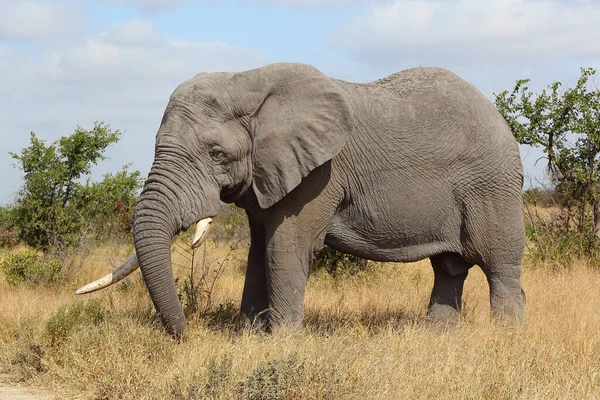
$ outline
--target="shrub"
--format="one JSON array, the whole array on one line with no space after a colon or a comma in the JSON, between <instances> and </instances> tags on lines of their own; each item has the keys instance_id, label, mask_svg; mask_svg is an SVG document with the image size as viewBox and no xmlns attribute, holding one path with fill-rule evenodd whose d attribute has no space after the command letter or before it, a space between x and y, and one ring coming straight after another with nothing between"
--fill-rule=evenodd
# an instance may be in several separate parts
<instances>
[{"instance_id":1,"label":"shrub","mask_svg":"<svg viewBox=\"0 0 600 400\"><path fill-rule=\"evenodd\" d=\"M56 345L64 340L74 328L84 326L95 325L102 321L104 317L104 311L100 303L97 299L92 299L87 301L80 301L67 306L62 306L50 316L46 323L45 332L49 340L51 345Z\"/></svg>"},{"instance_id":2,"label":"shrub","mask_svg":"<svg viewBox=\"0 0 600 400\"><path fill-rule=\"evenodd\" d=\"M17 243L17 232L15 228L10 229L0 226L0 247L12 247L16 245Z\"/></svg>"},{"instance_id":3,"label":"shrub","mask_svg":"<svg viewBox=\"0 0 600 400\"><path fill-rule=\"evenodd\" d=\"M524 256L531 261L531 265L541 264L554 269L564 269L571 265L574 260L591 261L600 259L600 243L596 237L589 237L593 230L587 230L588 234L582 234L577 227L579 220L573 209L562 209L553 211L530 206L525 202L525 229L527 240L527 250ZM584 224L593 224L592 215L585 215Z\"/></svg>"},{"instance_id":4,"label":"shrub","mask_svg":"<svg viewBox=\"0 0 600 400\"><path fill-rule=\"evenodd\" d=\"M304 362L295 356L291 356L284 359L271 361L263 365L259 366L248 374L239 386L240 398L252 400L277 400L286 398L294 389L302 385L306 380Z\"/></svg>"},{"instance_id":5,"label":"shrub","mask_svg":"<svg viewBox=\"0 0 600 400\"><path fill-rule=\"evenodd\" d=\"M6 281L9 285L52 283L60 282L64 277L62 273L62 265L57 259L51 258L45 258L39 255L35 251L28 249L15 251L6 256L1 265Z\"/></svg>"},{"instance_id":6,"label":"shrub","mask_svg":"<svg viewBox=\"0 0 600 400\"><path fill-rule=\"evenodd\" d=\"M316 256L316 260L313 264L313 270L325 270L333 276L344 275L355 275L367 269L368 264L368 260L352 255L344 253L324 245Z\"/></svg>"},{"instance_id":7,"label":"shrub","mask_svg":"<svg viewBox=\"0 0 600 400\"><path fill-rule=\"evenodd\" d=\"M105 175L101 182L94 183L89 180L92 168L102 160L107 147L120 139L121 133L102 123L96 123L90 131L77 127L73 134L48 144L41 140L32 131L29 146L16 153L9 153L16 161L15 166L24 172L24 181L14 205L7 209L7 215L3 218L8 228L15 227L18 233L18 239L37 249L45 249L53 247L69 247L79 242L81 236L103 239L108 235L118 232L129 232L136 198L142 183L139 171L130 172L127 165L118 173Z\"/></svg>"},{"instance_id":8,"label":"shrub","mask_svg":"<svg viewBox=\"0 0 600 400\"><path fill-rule=\"evenodd\" d=\"M10 214L11 208L8 206L0 206L0 247L11 247L17 244L17 232L16 228L11 228L10 223Z\"/></svg>"},{"instance_id":9,"label":"shrub","mask_svg":"<svg viewBox=\"0 0 600 400\"><path fill-rule=\"evenodd\" d=\"M37 325L32 319L25 318L20 320L15 326L13 330L13 336L15 340L12 344L10 363L13 368L13 372L16 372L21 379L28 379L46 370L43 360L46 353L42 342L39 337Z\"/></svg>"},{"instance_id":10,"label":"shrub","mask_svg":"<svg viewBox=\"0 0 600 400\"><path fill-rule=\"evenodd\" d=\"M207 259L207 249L205 244L201 247L197 249L191 249L191 239L190 235L184 232L180 237L184 246L179 245L177 248L189 257L190 264L189 271L186 275L179 277L175 280L180 300L183 304L184 311L187 316L198 313L201 317L208 317L212 319L231 314L231 308L226 305L220 305L214 311L214 289L217 282L220 278L231 261L235 259L236 246L231 246L228 252L219 260L212 262Z\"/></svg>"},{"instance_id":11,"label":"shrub","mask_svg":"<svg viewBox=\"0 0 600 400\"><path fill-rule=\"evenodd\" d=\"M580 77L573 88L566 87L560 82L555 82L537 94L528 88L529 79L518 80L512 92L507 90L495 95L495 104L505 119L519 143L537 148L544 152L548 171L555 187L554 192L560 196L557 203L567 214L565 231L569 236L576 235L588 242L583 247L586 257L596 257L600 244L600 172L597 165L600 161L600 90L594 83L597 71L591 68L582 68ZM543 192L532 190L533 202L550 200L551 192Z\"/></svg>"}]
</instances>

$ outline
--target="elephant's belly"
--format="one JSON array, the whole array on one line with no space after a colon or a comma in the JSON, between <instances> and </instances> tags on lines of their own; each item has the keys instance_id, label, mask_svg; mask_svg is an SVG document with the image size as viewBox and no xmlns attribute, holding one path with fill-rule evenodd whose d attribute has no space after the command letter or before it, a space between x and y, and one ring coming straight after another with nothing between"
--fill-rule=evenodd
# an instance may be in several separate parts
<instances>
[{"instance_id":1,"label":"elephant's belly","mask_svg":"<svg viewBox=\"0 0 600 400\"><path fill-rule=\"evenodd\" d=\"M450 207L438 207L434 204L427 204L426 199L421 199L424 201L411 203L401 208L390 208L380 203L378 207L363 208L355 207L348 207L335 216L328 230L325 240L326 244L341 251L361 257L377 261L400 262L408 262L415 261L444 252L461 252L460 235L460 218Z\"/></svg>"}]
</instances>

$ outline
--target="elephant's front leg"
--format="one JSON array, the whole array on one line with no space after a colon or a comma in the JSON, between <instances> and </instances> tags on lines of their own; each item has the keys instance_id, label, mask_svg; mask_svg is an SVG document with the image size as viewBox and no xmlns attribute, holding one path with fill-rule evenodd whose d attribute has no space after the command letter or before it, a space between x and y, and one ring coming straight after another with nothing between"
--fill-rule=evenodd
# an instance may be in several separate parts
<instances>
[{"instance_id":1,"label":"elephant's front leg","mask_svg":"<svg viewBox=\"0 0 600 400\"><path fill-rule=\"evenodd\" d=\"M306 208L300 214L285 218L271 234L267 233L267 246L266 250L267 266L267 286L269 302L269 326L272 331L281 328L296 330L301 327L303 314L305 292L312 262L314 258L315 251L321 247L334 210L327 210L319 209L317 213L304 212Z\"/></svg>"},{"instance_id":2,"label":"elephant's front leg","mask_svg":"<svg viewBox=\"0 0 600 400\"><path fill-rule=\"evenodd\" d=\"M269 304L267 289L266 272L265 245L265 228L250 220L251 243L248 258L247 268L241 304L241 314L244 319L253 326L263 326L267 321L267 315Z\"/></svg>"},{"instance_id":3,"label":"elephant's front leg","mask_svg":"<svg viewBox=\"0 0 600 400\"><path fill-rule=\"evenodd\" d=\"M318 189L318 185L309 181L307 186L305 181L296 191L297 195L286 198L270 216L266 232L267 287L269 302L269 323L272 331L282 327L294 329L300 328L302 322L305 291L315 251L321 247L338 205L338 197L326 190L318 194L313 193Z\"/></svg>"},{"instance_id":4,"label":"elephant's front leg","mask_svg":"<svg viewBox=\"0 0 600 400\"><path fill-rule=\"evenodd\" d=\"M296 329L300 327L302 322L304 297L309 273L314 244L313 237L307 238L301 238L278 231L271 239L267 247L267 284L269 300L269 315L270 329L275 330L282 327Z\"/></svg>"}]
</instances>

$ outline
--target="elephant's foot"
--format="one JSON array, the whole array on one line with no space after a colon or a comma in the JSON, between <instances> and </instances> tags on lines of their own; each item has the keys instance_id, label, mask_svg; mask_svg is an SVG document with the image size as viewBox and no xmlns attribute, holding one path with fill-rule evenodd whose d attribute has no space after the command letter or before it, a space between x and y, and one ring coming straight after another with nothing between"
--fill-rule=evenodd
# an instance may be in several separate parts
<instances>
[{"instance_id":1,"label":"elephant's foot","mask_svg":"<svg viewBox=\"0 0 600 400\"><path fill-rule=\"evenodd\" d=\"M271 320L268 326L268 332L272 334L282 335L285 336L290 335L294 335L302 332L303 325L301 321L294 320L290 320L276 321Z\"/></svg>"},{"instance_id":2,"label":"elephant's foot","mask_svg":"<svg viewBox=\"0 0 600 400\"><path fill-rule=\"evenodd\" d=\"M450 329L454 328L458 326L462 320L461 314L456 308L449 305L443 304L431 304L428 310L426 319L426 323L433 326L437 328L446 329Z\"/></svg>"},{"instance_id":3,"label":"elephant's foot","mask_svg":"<svg viewBox=\"0 0 600 400\"><path fill-rule=\"evenodd\" d=\"M524 322L525 318L524 308L525 298L525 294L520 285L520 269L517 267L503 269L497 268L491 272L487 272L484 268L490 287L490 301L491 315L495 320L513 323ZM503 274L497 273L499 271L505 272Z\"/></svg>"},{"instance_id":4,"label":"elephant's foot","mask_svg":"<svg viewBox=\"0 0 600 400\"><path fill-rule=\"evenodd\" d=\"M517 323L525 322L524 303L524 297L520 292L517 296L499 298L498 296L491 296L491 315L495 320L506 323Z\"/></svg>"},{"instance_id":5,"label":"elephant's foot","mask_svg":"<svg viewBox=\"0 0 600 400\"><path fill-rule=\"evenodd\" d=\"M261 312L241 312L241 320L243 324L244 328L254 331L269 331L269 311L270 310L266 309Z\"/></svg>"},{"instance_id":6,"label":"elephant's foot","mask_svg":"<svg viewBox=\"0 0 600 400\"><path fill-rule=\"evenodd\" d=\"M302 304L300 304L294 309L286 307L274 307L269 310L268 323L268 331L271 333L284 334L289 333L293 333L301 331L303 327Z\"/></svg>"},{"instance_id":7,"label":"elephant's foot","mask_svg":"<svg viewBox=\"0 0 600 400\"><path fill-rule=\"evenodd\" d=\"M286 318L278 317L276 313L272 312L272 310L267 309L259 313L241 313L241 319L243 324L246 329L257 332L276 333L282 333L284 332L289 333L302 331L302 318Z\"/></svg>"}]
</instances>

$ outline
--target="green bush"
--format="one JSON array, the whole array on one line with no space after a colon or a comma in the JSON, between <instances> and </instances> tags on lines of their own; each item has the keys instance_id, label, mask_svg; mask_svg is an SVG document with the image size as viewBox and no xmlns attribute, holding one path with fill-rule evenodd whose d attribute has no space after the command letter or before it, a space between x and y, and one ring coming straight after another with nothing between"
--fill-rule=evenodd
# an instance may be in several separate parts
<instances>
[{"instance_id":1,"label":"green bush","mask_svg":"<svg viewBox=\"0 0 600 400\"><path fill-rule=\"evenodd\" d=\"M55 283L61 281L64 277L62 273L62 266L59 260L51 258L45 258L39 255L33 250L28 249L16 251L7 255L1 264L6 282L10 285L50 283Z\"/></svg>"},{"instance_id":2,"label":"green bush","mask_svg":"<svg viewBox=\"0 0 600 400\"><path fill-rule=\"evenodd\" d=\"M11 247L17 244L17 230L13 227L11 228L10 218L10 214L11 208L8 206L0 206L0 247Z\"/></svg>"},{"instance_id":3,"label":"green bush","mask_svg":"<svg viewBox=\"0 0 600 400\"><path fill-rule=\"evenodd\" d=\"M258 367L249 373L239 386L239 390L240 398L252 400L277 400L287 398L297 388L301 386L307 381L305 370L305 363L296 356L291 356L284 359L271 361Z\"/></svg>"},{"instance_id":4,"label":"green bush","mask_svg":"<svg viewBox=\"0 0 600 400\"><path fill-rule=\"evenodd\" d=\"M13 229L10 229L0 226L0 247L5 247L9 248L15 246L17 243L17 234L16 229L12 228Z\"/></svg>"},{"instance_id":5,"label":"green bush","mask_svg":"<svg viewBox=\"0 0 600 400\"><path fill-rule=\"evenodd\" d=\"M355 275L367 269L368 264L368 260L352 255L344 253L324 245L319 252L313 265L313 270L325 270L333 276L344 275Z\"/></svg>"},{"instance_id":6,"label":"green bush","mask_svg":"<svg viewBox=\"0 0 600 400\"><path fill-rule=\"evenodd\" d=\"M24 175L23 184L19 190L15 204L0 213L0 224L7 229L15 229L19 240L36 249L61 248L76 246L82 238L105 239L109 235L130 233L133 212L142 180L138 171L130 172L127 165L115 174L106 174L102 181L93 183L90 178L93 167L104 159L104 154L108 146L117 142L122 135L118 130L114 131L105 123L96 123L90 131L77 126L74 133L49 144L40 139L32 131L29 146L16 153L10 153L15 162L14 166L22 170Z\"/></svg>"},{"instance_id":7,"label":"green bush","mask_svg":"<svg viewBox=\"0 0 600 400\"><path fill-rule=\"evenodd\" d=\"M50 316L46 323L45 332L49 340L51 345L56 345L64 340L74 328L84 326L95 325L102 321L104 317L104 311L100 302L96 299L92 299L87 301L82 301L76 302L68 306L62 306Z\"/></svg>"},{"instance_id":8,"label":"green bush","mask_svg":"<svg viewBox=\"0 0 600 400\"><path fill-rule=\"evenodd\" d=\"M529 89L529 79L518 80L512 91L507 90L495 95L495 105L503 116L519 144L534 147L543 152L547 161L547 171L554 184L554 190L527 189L525 193L525 206L532 204L538 206L558 206L566 215L563 226L556 232L564 232L567 238L557 236L549 241L552 253L554 247L563 245L566 249L576 244L586 258L596 258L600 245L600 170L598 166L600 158L600 90L594 83L597 71L591 68L581 68L581 74L575 86L570 88L559 82L551 83L547 88L536 94ZM546 253L544 240L536 240L540 251ZM547 254L542 256L548 260Z\"/></svg>"}]
</instances>

